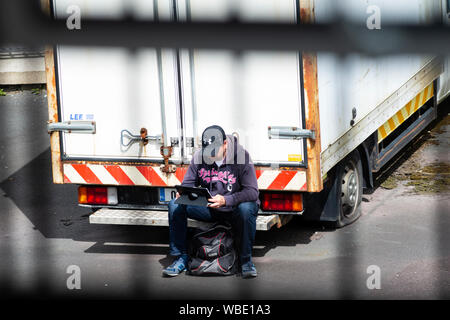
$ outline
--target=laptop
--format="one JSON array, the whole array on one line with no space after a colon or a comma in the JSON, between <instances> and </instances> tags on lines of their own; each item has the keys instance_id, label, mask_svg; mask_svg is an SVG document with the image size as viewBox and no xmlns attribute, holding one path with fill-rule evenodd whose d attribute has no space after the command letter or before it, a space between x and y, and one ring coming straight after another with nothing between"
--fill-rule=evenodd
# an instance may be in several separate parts
<instances>
[{"instance_id":1,"label":"laptop","mask_svg":"<svg viewBox=\"0 0 450 320\"><path fill-rule=\"evenodd\" d=\"M208 202L208 199L213 197L212 196L207 188L197 187L191 187L179 185L174 186L180 195L180 197L174 201L177 204L182 204L198 206L204 206L206 207L213 203Z\"/></svg>"}]
</instances>

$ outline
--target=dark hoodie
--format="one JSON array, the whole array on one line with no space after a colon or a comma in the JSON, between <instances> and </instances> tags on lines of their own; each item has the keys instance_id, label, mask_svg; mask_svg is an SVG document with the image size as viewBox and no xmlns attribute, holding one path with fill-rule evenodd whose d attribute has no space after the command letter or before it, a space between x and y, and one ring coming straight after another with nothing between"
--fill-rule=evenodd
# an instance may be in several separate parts
<instances>
[{"instance_id":1,"label":"dark hoodie","mask_svg":"<svg viewBox=\"0 0 450 320\"><path fill-rule=\"evenodd\" d=\"M182 185L194 187L204 187L209 189L212 196L219 194L224 196L226 202L225 206L214 209L223 212L230 212L235 207L242 202L255 201L260 205L259 194L255 169L249 153L237 141L236 137L227 134L227 150L226 155L220 167L214 162L209 165L203 161L201 148L195 152L188 170L183 179Z\"/></svg>"}]
</instances>

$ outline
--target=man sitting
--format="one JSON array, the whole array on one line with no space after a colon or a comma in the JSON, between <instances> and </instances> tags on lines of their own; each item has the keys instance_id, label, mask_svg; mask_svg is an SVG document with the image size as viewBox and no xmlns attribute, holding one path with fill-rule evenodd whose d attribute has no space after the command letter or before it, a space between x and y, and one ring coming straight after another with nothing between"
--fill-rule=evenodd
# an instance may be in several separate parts
<instances>
[{"instance_id":1,"label":"man sitting","mask_svg":"<svg viewBox=\"0 0 450 320\"><path fill-rule=\"evenodd\" d=\"M175 257L174 263L162 271L164 276L175 276L185 270L188 261L187 248L187 218L208 222L217 221L229 221L233 228L238 248L243 278L257 277L257 271L252 261L251 255L256 231L256 220L260 202L255 169L248 152L238 142L234 136L225 134L224 130L219 126L214 125L205 129L202 135L202 149L195 152L182 183L185 186L208 188L212 196L208 201L212 203L207 207L175 204L175 198L169 203L170 255Z\"/></svg>"}]
</instances>

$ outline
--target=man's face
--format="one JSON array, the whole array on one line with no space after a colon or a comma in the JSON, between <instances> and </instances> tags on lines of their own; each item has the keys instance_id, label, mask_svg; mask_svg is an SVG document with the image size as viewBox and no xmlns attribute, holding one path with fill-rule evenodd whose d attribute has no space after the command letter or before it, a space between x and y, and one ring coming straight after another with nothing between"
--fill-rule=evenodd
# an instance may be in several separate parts
<instances>
[{"instance_id":1,"label":"man's face","mask_svg":"<svg viewBox=\"0 0 450 320\"><path fill-rule=\"evenodd\" d=\"M207 156L207 158L211 160L211 162L215 161L219 161L223 159L225 157L227 148L227 141L226 141L215 151L216 156L212 157L213 156Z\"/></svg>"}]
</instances>

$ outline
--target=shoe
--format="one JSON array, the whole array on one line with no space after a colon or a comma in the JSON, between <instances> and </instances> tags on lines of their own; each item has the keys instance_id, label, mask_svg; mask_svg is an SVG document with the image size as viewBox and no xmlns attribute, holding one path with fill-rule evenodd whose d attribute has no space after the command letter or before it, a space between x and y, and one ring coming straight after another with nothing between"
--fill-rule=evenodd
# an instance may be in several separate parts
<instances>
[{"instance_id":1,"label":"shoe","mask_svg":"<svg viewBox=\"0 0 450 320\"><path fill-rule=\"evenodd\" d=\"M248 262L243 265L242 266L242 278L252 278L257 277L257 271L253 263L252 262Z\"/></svg>"},{"instance_id":2,"label":"shoe","mask_svg":"<svg viewBox=\"0 0 450 320\"><path fill-rule=\"evenodd\" d=\"M174 277L178 275L186 269L187 262L188 260L188 256L186 255L181 255L169 266L163 270L162 274L165 276Z\"/></svg>"}]
</instances>

